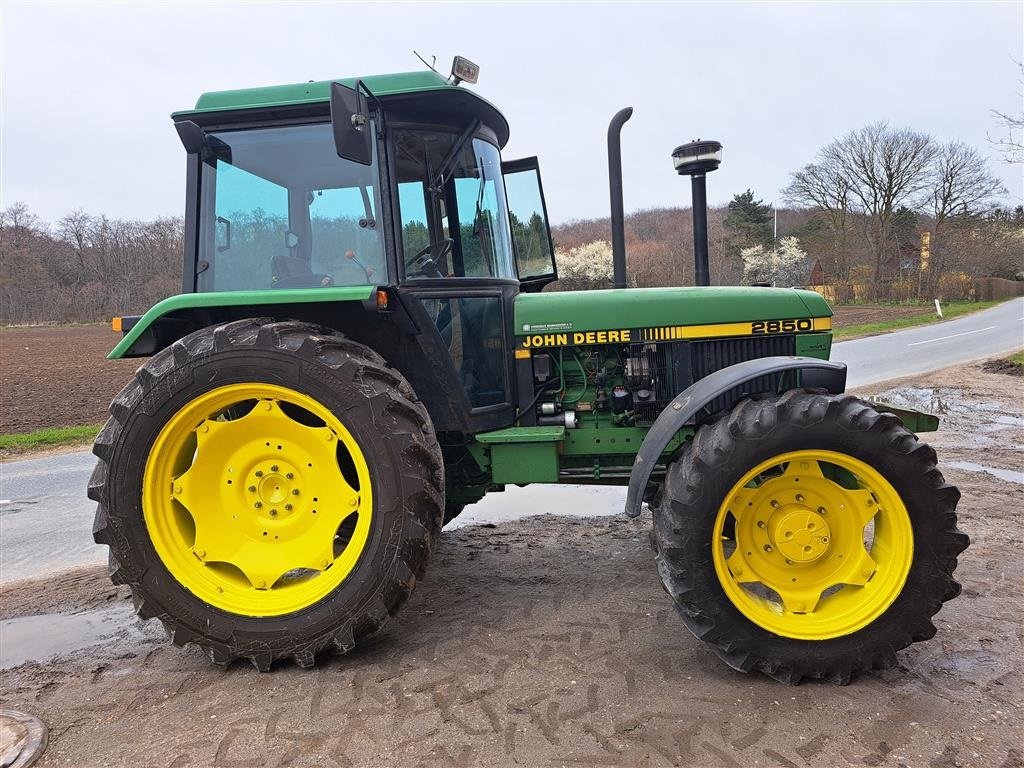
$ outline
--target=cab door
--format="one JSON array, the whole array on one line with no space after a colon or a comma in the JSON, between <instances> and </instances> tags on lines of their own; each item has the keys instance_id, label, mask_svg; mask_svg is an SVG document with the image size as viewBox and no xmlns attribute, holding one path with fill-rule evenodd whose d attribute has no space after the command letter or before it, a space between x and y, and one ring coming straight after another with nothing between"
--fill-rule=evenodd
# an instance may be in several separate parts
<instances>
[{"instance_id":1,"label":"cab door","mask_svg":"<svg viewBox=\"0 0 1024 768\"><path fill-rule=\"evenodd\" d=\"M509 210L510 225L521 292L538 292L558 278L548 217L537 156L503 162L502 167Z\"/></svg>"}]
</instances>

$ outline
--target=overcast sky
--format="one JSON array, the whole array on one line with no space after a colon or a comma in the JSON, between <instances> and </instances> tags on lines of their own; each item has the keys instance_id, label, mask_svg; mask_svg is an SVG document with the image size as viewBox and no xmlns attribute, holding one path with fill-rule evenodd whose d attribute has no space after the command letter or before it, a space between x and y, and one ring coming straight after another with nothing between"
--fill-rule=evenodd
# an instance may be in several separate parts
<instances>
[{"instance_id":1,"label":"overcast sky","mask_svg":"<svg viewBox=\"0 0 1024 768\"><path fill-rule=\"evenodd\" d=\"M478 92L502 108L512 127L505 159L539 154L553 221L608 215L606 127L616 109L631 104L636 112L623 131L626 210L689 203L689 184L673 173L670 154L674 146L697 137L718 139L725 145L723 167L709 178L709 200L719 204L748 187L768 202L778 195L790 172L812 159L817 149L838 135L878 119L928 132L941 140L960 139L983 150L1011 193L1006 202L1021 203L1022 168L997 161L985 137L998 131L989 110L1019 112L1024 3L678 4L391 4L265 3L30 4L2 2L2 204L23 201L49 222L74 209L133 219L182 214L185 158L168 114L191 106L202 91L419 69L411 50L435 56L446 72L455 53L481 65Z\"/></svg>"}]
</instances>

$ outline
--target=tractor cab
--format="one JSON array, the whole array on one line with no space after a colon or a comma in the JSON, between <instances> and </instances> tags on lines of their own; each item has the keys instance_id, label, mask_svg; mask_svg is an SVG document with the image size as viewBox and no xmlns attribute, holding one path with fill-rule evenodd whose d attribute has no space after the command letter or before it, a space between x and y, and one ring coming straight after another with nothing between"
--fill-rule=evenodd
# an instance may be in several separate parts
<instances>
[{"instance_id":1,"label":"tractor cab","mask_svg":"<svg viewBox=\"0 0 1024 768\"><path fill-rule=\"evenodd\" d=\"M188 250L193 262L185 277L185 292L318 288L335 286L424 284L429 280L523 281L534 291L556 278L550 235L535 158L503 164L499 151L508 138L507 122L491 104L431 71L347 80L204 94L194 110L174 114L175 124L189 154L188 204Z\"/></svg>"},{"instance_id":2,"label":"tractor cab","mask_svg":"<svg viewBox=\"0 0 1024 768\"><path fill-rule=\"evenodd\" d=\"M508 137L508 125L497 108L432 71L204 94L194 110L173 115L188 154L188 179L184 292L300 292L359 287L385 291L417 327L423 344L446 349L453 365L445 386L466 396L451 409L465 414L457 428L506 426L514 418L511 365L513 301L521 291L538 291L556 278L552 243L536 157L503 164L500 152Z\"/></svg>"}]
</instances>

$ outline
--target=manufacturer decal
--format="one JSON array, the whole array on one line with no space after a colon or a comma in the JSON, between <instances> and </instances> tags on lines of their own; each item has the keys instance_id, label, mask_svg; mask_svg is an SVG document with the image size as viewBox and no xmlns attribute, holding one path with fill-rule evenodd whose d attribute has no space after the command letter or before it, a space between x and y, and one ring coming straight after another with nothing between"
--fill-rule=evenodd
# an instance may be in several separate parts
<instances>
[{"instance_id":1,"label":"manufacturer decal","mask_svg":"<svg viewBox=\"0 0 1024 768\"><path fill-rule=\"evenodd\" d=\"M521 330L525 333L543 333L555 331L567 331L571 330L573 326L573 322L562 322L560 323L534 324L524 324Z\"/></svg>"}]
</instances>

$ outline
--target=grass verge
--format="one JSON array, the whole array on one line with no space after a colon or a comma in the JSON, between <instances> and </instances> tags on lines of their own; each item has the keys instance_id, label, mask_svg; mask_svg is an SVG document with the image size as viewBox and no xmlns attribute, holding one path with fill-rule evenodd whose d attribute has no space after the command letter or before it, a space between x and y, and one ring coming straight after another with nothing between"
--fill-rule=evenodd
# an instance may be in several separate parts
<instances>
[{"instance_id":1,"label":"grass verge","mask_svg":"<svg viewBox=\"0 0 1024 768\"><path fill-rule=\"evenodd\" d=\"M93 441L103 425L90 425L55 428L46 428L26 433L0 435L0 458L6 458L23 454L44 448L79 444Z\"/></svg>"},{"instance_id":2,"label":"grass verge","mask_svg":"<svg viewBox=\"0 0 1024 768\"><path fill-rule=\"evenodd\" d=\"M1024 349L1022 351L1009 355L1007 359L1014 363L1020 365L1024 365Z\"/></svg>"},{"instance_id":3,"label":"grass verge","mask_svg":"<svg viewBox=\"0 0 1024 768\"><path fill-rule=\"evenodd\" d=\"M834 329L834 340L838 341L851 338L875 335L911 327L925 325L952 319L996 306L1002 303L1007 299L978 302L964 301L952 302L942 305L943 318L939 318L932 312L908 317L896 318L886 321L841 327Z\"/></svg>"}]
</instances>

